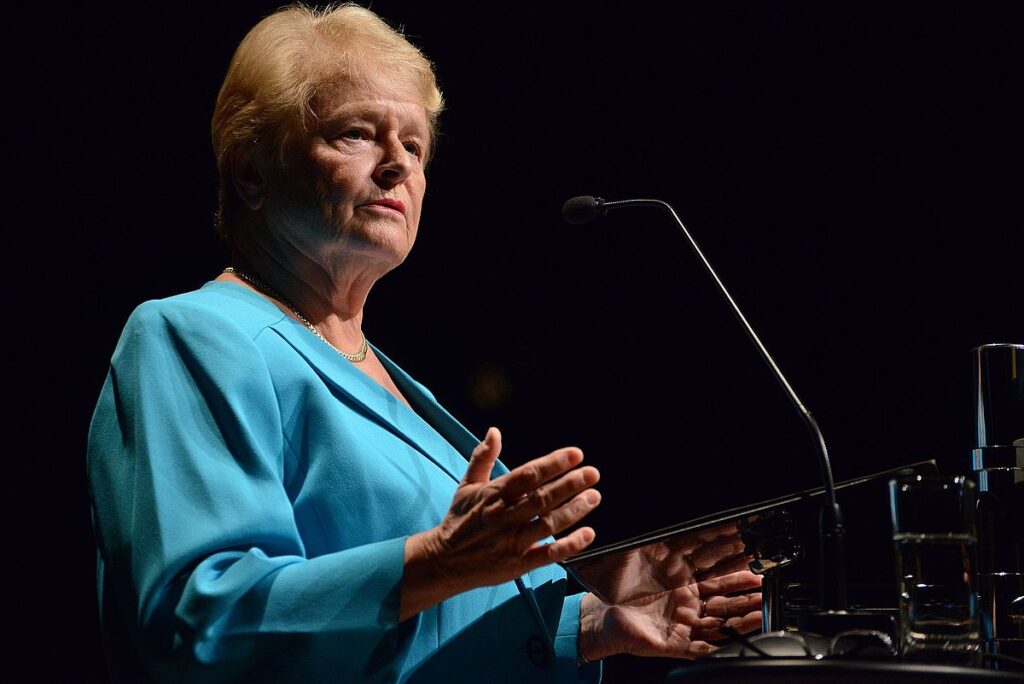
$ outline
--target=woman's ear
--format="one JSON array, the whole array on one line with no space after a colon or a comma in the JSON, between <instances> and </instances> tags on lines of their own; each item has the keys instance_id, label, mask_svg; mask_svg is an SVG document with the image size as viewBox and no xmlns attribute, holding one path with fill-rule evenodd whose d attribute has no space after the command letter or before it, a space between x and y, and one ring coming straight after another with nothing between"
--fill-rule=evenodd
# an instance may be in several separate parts
<instances>
[{"instance_id":1,"label":"woman's ear","mask_svg":"<svg viewBox=\"0 0 1024 684\"><path fill-rule=\"evenodd\" d=\"M241 149L231 159L231 171L232 179L235 189L239 196L251 210L258 210L264 203L266 186L264 176L260 169L254 144Z\"/></svg>"}]
</instances>

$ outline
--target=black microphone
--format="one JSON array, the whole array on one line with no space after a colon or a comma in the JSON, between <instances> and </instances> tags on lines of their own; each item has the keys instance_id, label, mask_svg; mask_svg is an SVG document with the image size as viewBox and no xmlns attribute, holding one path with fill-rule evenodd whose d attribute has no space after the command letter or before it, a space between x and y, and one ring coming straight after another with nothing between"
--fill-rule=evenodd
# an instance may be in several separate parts
<instances>
[{"instance_id":1,"label":"black microphone","mask_svg":"<svg viewBox=\"0 0 1024 684\"><path fill-rule=\"evenodd\" d=\"M821 576L821 608L825 611L846 611L847 605L845 568L845 532L840 508L836 496L833 476L825 440L814 418L799 398L751 326L676 212L667 202L655 199L633 199L610 202L598 197L580 196L567 200L563 206L563 216L568 223L575 225L585 224L604 216L609 209L642 206L656 207L666 210L673 218L681 232L730 306L737 319L781 386L813 436L820 463L822 481L827 500L822 509L820 522L821 544L820 570Z\"/></svg>"},{"instance_id":2,"label":"black microphone","mask_svg":"<svg viewBox=\"0 0 1024 684\"><path fill-rule=\"evenodd\" d=\"M608 210L628 206L659 206L665 208L674 214L670 206L660 200L638 199L607 202L602 198L590 196L577 196L566 201L563 205L562 211L564 219L572 225L583 225L606 215Z\"/></svg>"},{"instance_id":3,"label":"black microphone","mask_svg":"<svg viewBox=\"0 0 1024 684\"><path fill-rule=\"evenodd\" d=\"M597 198L590 196L578 196L570 199L565 202L562 209L562 213L565 220L572 225L582 225L593 221L605 215L607 210L604 207L605 201L601 198Z\"/></svg>"}]
</instances>

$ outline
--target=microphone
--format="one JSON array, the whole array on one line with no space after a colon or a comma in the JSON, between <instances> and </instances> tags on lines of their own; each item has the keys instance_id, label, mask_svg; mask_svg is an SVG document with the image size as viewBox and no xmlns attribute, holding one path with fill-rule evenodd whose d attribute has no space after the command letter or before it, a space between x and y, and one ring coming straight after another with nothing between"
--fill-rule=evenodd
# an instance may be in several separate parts
<instances>
[{"instance_id":1,"label":"microphone","mask_svg":"<svg viewBox=\"0 0 1024 684\"><path fill-rule=\"evenodd\" d=\"M847 605L845 566L845 531L840 508L836 496L833 476L826 444L817 422L802 402L779 368L671 205L661 200L653 199L630 199L610 202L598 197L578 195L563 204L563 218L572 225L582 225L605 216L609 209L644 206L662 208L671 215L683 235L730 306L735 316L783 389L792 404L811 433L818 455L824 489L827 500L822 509L820 522L821 542L820 574L821 578L821 609L827 612L846 611Z\"/></svg>"},{"instance_id":2,"label":"microphone","mask_svg":"<svg viewBox=\"0 0 1024 684\"><path fill-rule=\"evenodd\" d=\"M563 217L570 225L583 225L606 215L609 209L631 206L660 206L667 209L674 214L670 206L659 200L635 199L610 202L598 197L588 196L578 196L565 201L562 209Z\"/></svg>"},{"instance_id":3,"label":"microphone","mask_svg":"<svg viewBox=\"0 0 1024 684\"><path fill-rule=\"evenodd\" d=\"M565 202L562 208L563 217L570 225L582 225L593 221L607 213L604 207L605 202L603 199L590 196L578 196L570 199Z\"/></svg>"}]
</instances>

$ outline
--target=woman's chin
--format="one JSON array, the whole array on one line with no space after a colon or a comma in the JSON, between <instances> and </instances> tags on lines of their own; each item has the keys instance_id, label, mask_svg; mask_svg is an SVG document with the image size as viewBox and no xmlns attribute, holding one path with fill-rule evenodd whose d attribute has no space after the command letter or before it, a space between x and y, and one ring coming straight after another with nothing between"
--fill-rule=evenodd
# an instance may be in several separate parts
<instances>
[{"instance_id":1,"label":"woman's chin","mask_svg":"<svg viewBox=\"0 0 1024 684\"><path fill-rule=\"evenodd\" d=\"M413 242L405 228L389 222L383 225L365 225L356 230L348 229L344 231L339 242L338 253L347 259L362 258L377 263L390 264L392 268L401 264L412 250Z\"/></svg>"}]
</instances>

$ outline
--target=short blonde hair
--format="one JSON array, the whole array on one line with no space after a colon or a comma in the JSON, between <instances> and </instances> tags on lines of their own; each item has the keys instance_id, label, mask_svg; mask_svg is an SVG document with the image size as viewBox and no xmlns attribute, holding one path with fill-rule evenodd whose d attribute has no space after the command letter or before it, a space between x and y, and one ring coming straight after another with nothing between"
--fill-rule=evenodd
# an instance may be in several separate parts
<instances>
[{"instance_id":1,"label":"short blonde hair","mask_svg":"<svg viewBox=\"0 0 1024 684\"><path fill-rule=\"evenodd\" d=\"M212 140L220 177L219 202L216 224L221 237L229 240L233 208L237 205L232 176L232 160L238 150L256 144L263 153L272 152L278 164L282 164L294 134L308 132L316 120L315 103L319 89L342 80L357 84L366 80L372 64L373 74L416 90L425 109L431 141L436 137L437 120L445 104L431 62L414 46L371 11L349 2L320 10L301 4L288 5L262 20L245 36L234 54L218 96L211 124Z\"/></svg>"}]
</instances>

